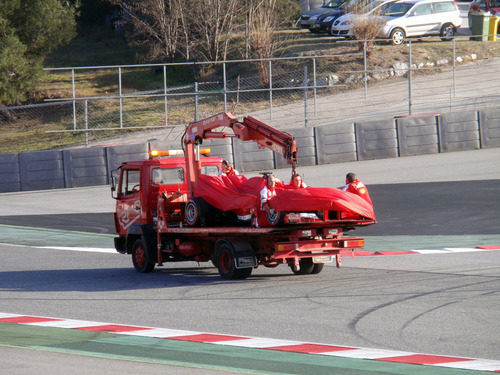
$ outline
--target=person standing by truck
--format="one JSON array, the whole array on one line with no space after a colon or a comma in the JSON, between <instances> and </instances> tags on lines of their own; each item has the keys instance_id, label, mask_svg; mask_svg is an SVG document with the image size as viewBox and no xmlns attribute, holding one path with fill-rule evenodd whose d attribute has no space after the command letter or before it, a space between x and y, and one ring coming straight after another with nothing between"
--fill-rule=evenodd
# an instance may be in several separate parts
<instances>
[{"instance_id":1,"label":"person standing by truck","mask_svg":"<svg viewBox=\"0 0 500 375\"><path fill-rule=\"evenodd\" d=\"M300 174L296 173L294 174L293 174L291 179L289 185L294 188L306 188L307 186L307 185L303 180L302 176Z\"/></svg>"},{"instance_id":2,"label":"person standing by truck","mask_svg":"<svg viewBox=\"0 0 500 375\"><path fill-rule=\"evenodd\" d=\"M265 173L264 178L266 182L265 186L261 189L260 194L261 205L261 210L266 211L270 210L271 209L268 203L268 201L272 198L276 196L276 190L275 188L276 184L276 180L272 174L266 174Z\"/></svg>"},{"instance_id":3,"label":"person standing by truck","mask_svg":"<svg viewBox=\"0 0 500 375\"><path fill-rule=\"evenodd\" d=\"M223 160L222 163L222 169L220 173L220 175L224 175L228 176L239 175L239 172L233 168L227 160Z\"/></svg>"},{"instance_id":4,"label":"person standing by truck","mask_svg":"<svg viewBox=\"0 0 500 375\"><path fill-rule=\"evenodd\" d=\"M355 173L349 172L346 176L346 184L342 190L350 192L358 195L368 202L368 203L372 204L370 196L366 187L364 183L360 181Z\"/></svg>"}]
</instances>

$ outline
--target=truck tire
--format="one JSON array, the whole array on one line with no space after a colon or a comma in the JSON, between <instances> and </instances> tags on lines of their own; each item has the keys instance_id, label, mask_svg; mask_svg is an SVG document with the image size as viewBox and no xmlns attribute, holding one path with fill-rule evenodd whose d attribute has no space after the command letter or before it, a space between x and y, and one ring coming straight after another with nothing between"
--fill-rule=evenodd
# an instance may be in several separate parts
<instances>
[{"instance_id":1,"label":"truck tire","mask_svg":"<svg viewBox=\"0 0 500 375\"><path fill-rule=\"evenodd\" d=\"M155 264L153 257L149 250L145 245L142 239L137 239L134 243L132 251L132 261L135 268L137 272L144 273L148 273L154 270Z\"/></svg>"},{"instance_id":2,"label":"truck tire","mask_svg":"<svg viewBox=\"0 0 500 375\"><path fill-rule=\"evenodd\" d=\"M299 270L295 270L291 267L293 273L297 275L302 275L311 274L313 273L315 264L313 263L311 258L302 258L304 259L300 259L299 264L300 268Z\"/></svg>"},{"instance_id":3,"label":"truck tire","mask_svg":"<svg viewBox=\"0 0 500 375\"><path fill-rule=\"evenodd\" d=\"M324 263L315 263L312 270L311 274L318 274L322 271L324 267Z\"/></svg>"},{"instance_id":4,"label":"truck tire","mask_svg":"<svg viewBox=\"0 0 500 375\"><path fill-rule=\"evenodd\" d=\"M236 269L236 265L235 252L233 246L228 242L225 241L217 245L214 255L215 264L217 264L220 276L225 279L231 280L240 279L244 279L250 276L253 268Z\"/></svg>"}]
</instances>

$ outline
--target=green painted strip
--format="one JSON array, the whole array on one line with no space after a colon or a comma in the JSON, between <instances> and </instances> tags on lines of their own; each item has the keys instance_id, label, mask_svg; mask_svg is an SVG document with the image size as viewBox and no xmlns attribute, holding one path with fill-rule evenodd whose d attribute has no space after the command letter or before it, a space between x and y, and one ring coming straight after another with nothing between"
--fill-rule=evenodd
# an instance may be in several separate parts
<instances>
[{"instance_id":1,"label":"green painted strip","mask_svg":"<svg viewBox=\"0 0 500 375\"><path fill-rule=\"evenodd\" d=\"M97 233L92 233L75 231L28 227L8 225L0 224L0 242L20 245L35 246L62 246L83 247L114 248L113 239L116 235Z\"/></svg>"},{"instance_id":2,"label":"green painted strip","mask_svg":"<svg viewBox=\"0 0 500 375\"><path fill-rule=\"evenodd\" d=\"M195 368L203 368L218 369L256 374L302 374L333 375L337 374L348 375L428 375L478 375L491 373L430 366L425 366L346 358L313 354L301 354L262 349L246 348L135 336L83 331L72 329L40 327L7 323L0 323L0 346L19 347L112 359L119 359L153 363L158 363Z\"/></svg>"},{"instance_id":3,"label":"green painted strip","mask_svg":"<svg viewBox=\"0 0 500 375\"><path fill-rule=\"evenodd\" d=\"M371 251L396 251L415 250L428 249L455 248L474 248L477 246L500 246L500 235L442 235L438 236L365 236L365 249Z\"/></svg>"}]
</instances>

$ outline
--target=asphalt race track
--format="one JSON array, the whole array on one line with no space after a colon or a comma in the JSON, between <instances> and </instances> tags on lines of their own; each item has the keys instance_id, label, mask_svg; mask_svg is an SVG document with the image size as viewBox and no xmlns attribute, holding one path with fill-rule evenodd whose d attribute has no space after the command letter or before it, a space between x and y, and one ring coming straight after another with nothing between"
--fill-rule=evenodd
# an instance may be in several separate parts
<instances>
[{"instance_id":1,"label":"asphalt race track","mask_svg":"<svg viewBox=\"0 0 500 375\"><path fill-rule=\"evenodd\" d=\"M83 374L104 372L111 374L225 374L229 373L360 374L477 374L489 372L463 370L457 357L467 362L474 358L492 360L490 371L500 362L500 297L500 250L492 250L500 246L500 182L499 151L460 153L341 165L305 168L306 180L312 186L342 184L341 174L350 169L358 171L369 187L378 218L376 225L355 232L367 238L367 251L454 248L438 254L343 257L343 268L327 267L318 275L296 276L285 266L269 269L259 267L246 281L224 282L210 264L180 264L157 268L152 274L137 274L132 267L130 257L106 251L112 247L112 201L105 187L0 194L0 373L19 374ZM101 322L111 325L131 325L236 336L263 338L387 351L436 354L458 367L426 366L313 354L302 354L173 340L146 338L95 331L44 327L40 325L12 324L1 313ZM403 173L438 159L441 170L435 169L407 178ZM480 245L493 249L477 252L468 251ZM476 172L489 178L481 180L471 178ZM89 251L67 251L85 248Z\"/></svg>"}]
</instances>

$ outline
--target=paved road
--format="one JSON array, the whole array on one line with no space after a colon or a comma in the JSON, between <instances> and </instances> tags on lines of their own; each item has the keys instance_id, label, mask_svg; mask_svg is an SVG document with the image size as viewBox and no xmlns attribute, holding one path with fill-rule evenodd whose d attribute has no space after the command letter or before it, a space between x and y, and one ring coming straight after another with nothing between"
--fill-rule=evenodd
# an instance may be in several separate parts
<instances>
[{"instance_id":1,"label":"paved road","mask_svg":"<svg viewBox=\"0 0 500 375\"><path fill-rule=\"evenodd\" d=\"M273 269L258 268L250 279L240 282L223 282L213 267L184 268L183 264L164 267L149 275L137 274L131 267L130 257L117 254L61 251L49 248L34 248L43 238L52 246L59 244L100 246L111 243L111 235L97 233L99 225L83 223L81 229L94 233L24 229L19 232L1 225L0 236L13 232L15 239L2 237L0 248L0 310L6 312L200 331L399 350L447 355L498 359L498 292L500 288L500 253L495 251L479 253L345 258L343 268L328 267L318 276L295 277L286 266ZM481 238L488 238L491 244L500 245L500 233L487 235L479 228L489 228L499 209L495 194L499 190L500 170L498 164L500 149L484 150L312 167L302 169L311 185L339 186L346 171L355 170L373 189L373 196L382 197L388 192L411 192L417 200L414 209L424 213L422 202L438 193L440 198L428 208L430 217L451 210L456 218L447 223L437 222L445 235L470 223L475 235L438 236L382 236L381 240L399 247L410 239L417 240L424 237L426 248L441 248L443 239L470 247ZM29 216L31 221L20 224L40 226L45 219L62 215L52 226L70 229L89 213L102 214L112 211L113 203L105 187L0 194L0 217L13 223ZM140 369L146 373L164 373L166 367L151 363L140 366L109 357L91 361L84 357L0 346L0 371L14 374L33 373L32 359L40 363L41 372L82 374L92 369L109 368L111 373L134 373ZM0 325L3 339L18 343L27 333L8 330ZM169 373L184 374L199 373L199 369L167 366ZM411 205L394 193L398 212L404 212ZM379 209L381 219L391 210L385 207L390 197L384 197ZM68 347L67 343L52 344L44 350ZM418 368L419 373L454 373ZM462 211L455 206L459 196L464 202ZM179 358L191 358L189 352L179 352ZM290 171L282 170L277 172L284 179ZM358 369L355 373L364 375L372 372ZM77 345L83 348L87 342L77 340ZM354 371L342 367L341 374ZM211 373L226 373L210 368ZM229 362L233 368L243 365ZM16 241L19 246L5 245ZM449 187L454 194L445 194ZM399 222L412 219L404 216ZM145 350L139 344L138 353Z\"/></svg>"}]
</instances>

